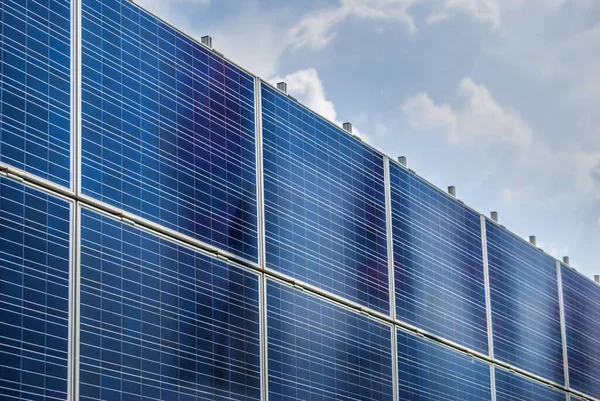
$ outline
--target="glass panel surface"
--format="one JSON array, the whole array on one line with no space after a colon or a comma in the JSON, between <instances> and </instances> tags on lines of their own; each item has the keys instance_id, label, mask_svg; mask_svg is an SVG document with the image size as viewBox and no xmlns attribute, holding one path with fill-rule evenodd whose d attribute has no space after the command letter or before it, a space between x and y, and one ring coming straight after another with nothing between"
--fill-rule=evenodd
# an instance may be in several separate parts
<instances>
[{"instance_id":1,"label":"glass panel surface","mask_svg":"<svg viewBox=\"0 0 600 401\"><path fill-rule=\"evenodd\" d=\"M0 400L65 400L67 395L69 283L70 259L69 237L70 227L70 207L69 203L4 178L0 178Z\"/></svg>"},{"instance_id":2,"label":"glass panel surface","mask_svg":"<svg viewBox=\"0 0 600 401\"><path fill-rule=\"evenodd\" d=\"M552 388L540 382L534 381L525 377L505 370L500 368L495 368L496 401L566 401L567 395L564 391Z\"/></svg>"},{"instance_id":3,"label":"glass panel surface","mask_svg":"<svg viewBox=\"0 0 600 401\"><path fill-rule=\"evenodd\" d=\"M271 268L384 313L389 313L389 301L383 157L345 132L278 91L264 84L262 90L266 264Z\"/></svg>"},{"instance_id":4,"label":"glass panel surface","mask_svg":"<svg viewBox=\"0 0 600 401\"><path fill-rule=\"evenodd\" d=\"M260 359L258 281L257 275L200 254L170 241L86 209L82 213L81 266L80 401L103 400L260 400Z\"/></svg>"},{"instance_id":5,"label":"glass panel surface","mask_svg":"<svg viewBox=\"0 0 600 401\"><path fill-rule=\"evenodd\" d=\"M538 249L495 224L486 221L487 244L491 299L494 352L496 358L559 384L564 384L564 374L556 266L556 262Z\"/></svg>"},{"instance_id":6,"label":"glass panel surface","mask_svg":"<svg viewBox=\"0 0 600 401\"><path fill-rule=\"evenodd\" d=\"M561 270L567 346L569 381L570 387L581 392L600 399L600 287L589 279L562 265Z\"/></svg>"},{"instance_id":7,"label":"glass panel surface","mask_svg":"<svg viewBox=\"0 0 600 401\"><path fill-rule=\"evenodd\" d=\"M490 365L453 350L442 345L398 329L399 400L416 401L487 401L491 399Z\"/></svg>"},{"instance_id":8,"label":"glass panel surface","mask_svg":"<svg viewBox=\"0 0 600 401\"><path fill-rule=\"evenodd\" d=\"M0 161L66 187L70 184L70 0L2 0L0 4Z\"/></svg>"},{"instance_id":9,"label":"glass panel surface","mask_svg":"<svg viewBox=\"0 0 600 401\"><path fill-rule=\"evenodd\" d=\"M128 0L84 0L82 8L82 91L82 189L83 193L249 260L257 261L256 173L254 121L254 83L253 78L144 11Z\"/></svg>"},{"instance_id":10,"label":"glass panel surface","mask_svg":"<svg viewBox=\"0 0 600 401\"><path fill-rule=\"evenodd\" d=\"M269 400L393 400L392 394L391 327L275 281L268 281L267 294L268 356Z\"/></svg>"},{"instance_id":11,"label":"glass panel surface","mask_svg":"<svg viewBox=\"0 0 600 401\"><path fill-rule=\"evenodd\" d=\"M480 219L478 214L450 198L435 187L397 165L390 162L391 201L396 301L397 318L435 334L482 353L488 354L487 324Z\"/></svg>"}]
</instances>

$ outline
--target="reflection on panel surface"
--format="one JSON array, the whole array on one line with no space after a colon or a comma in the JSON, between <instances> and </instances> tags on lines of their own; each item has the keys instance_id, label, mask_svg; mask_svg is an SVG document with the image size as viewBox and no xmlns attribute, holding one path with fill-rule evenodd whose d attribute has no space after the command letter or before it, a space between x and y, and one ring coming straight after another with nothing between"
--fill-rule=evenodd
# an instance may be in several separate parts
<instances>
[{"instance_id":1,"label":"reflection on panel surface","mask_svg":"<svg viewBox=\"0 0 600 401\"><path fill-rule=\"evenodd\" d=\"M488 364L452 350L442 345L398 329L399 400L416 401L487 401L491 400L490 368Z\"/></svg>"},{"instance_id":2,"label":"reflection on panel surface","mask_svg":"<svg viewBox=\"0 0 600 401\"><path fill-rule=\"evenodd\" d=\"M269 267L384 313L389 312L389 302L383 157L346 133L278 91L262 84L266 250L266 262Z\"/></svg>"},{"instance_id":3,"label":"reflection on panel surface","mask_svg":"<svg viewBox=\"0 0 600 401\"><path fill-rule=\"evenodd\" d=\"M275 281L269 281L267 285L268 362L269 400L392 400L391 327Z\"/></svg>"},{"instance_id":4,"label":"reflection on panel surface","mask_svg":"<svg viewBox=\"0 0 600 401\"><path fill-rule=\"evenodd\" d=\"M484 278L482 255L480 216L447 196L426 181L390 162L391 201L397 318L487 355L488 349Z\"/></svg>"},{"instance_id":5,"label":"reflection on panel surface","mask_svg":"<svg viewBox=\"0 0 600 401\"><path fill-rule=\"evenodd\" d=\"M561 271L566 332L569 379L570 387L581 392L600 399L600 287L586 278L562 265Z\"/></svg>"},{"instance_id":6,"label":"reflection on panel surface","mask_svg":"<svg viewBox=\"0 0 600 401\"><path fill-rule=\"evenodd\" d=\"M258 281L257 275L195 252L187 248L88 210L82 211L81 268L81 325L80 386L81 400L120 400L121 393L124 400L260 400L260 371Z\"/></svg>"},{"instance_id":7,"label":"reflection on panel surface","mask_svg":"<svg viewBox=\"0 0 600 401\"><path fill-rule=\"evenodd\" d=\"M488 261L489 266L494 352L496 358L559 384L564 384L564 374L556 266L556 262L544 253L493 223L487 221L486 226Z\"/></svg>"},{"instance_id":8,"label":"reflection on panel surface","mask_svg":"<svg viewBox=\"0 0 600 401\"><path fill-rule=\"evenodd\" d=\"M69 302L69 230L70 208L69 203L0 177L0 400L42 400L67 399L68 320Z\"/></svg>"},{"instance_id":9,"label":"reflection on panel surface","mask_svg":"<svg viewBox=\"0 0 600 401\"><path fill-rule=\"evenodd\" d=\"M0 7L0 161L67 187L70 185L70 7L70 0L35 1L31 0L2 0Z\"/></svg>"},{"instance_id":10,"label":"reflection on panel surface","mask_svg":"<svg viewBox=\"0 0 600 401\"><path fill-rule=\"evenodd\" d=\"M566 401L566 393L560 390L549 387L542 383L531 380L523 376L505 370L500 368L495 368L496 401Z\"/></svg>"},{"instance_id":11,"label":"reflection on panel surface","mask_svg":"<svg viewBox=\"0 0 600 401\"><path fill-rule=\"evenodd\" d=\"M82 15L82 158L82 192L86 194L253 261L257 260L256 183L253 78L140 9L128 0L83 0Z\"/></svg>"}]
</instances>

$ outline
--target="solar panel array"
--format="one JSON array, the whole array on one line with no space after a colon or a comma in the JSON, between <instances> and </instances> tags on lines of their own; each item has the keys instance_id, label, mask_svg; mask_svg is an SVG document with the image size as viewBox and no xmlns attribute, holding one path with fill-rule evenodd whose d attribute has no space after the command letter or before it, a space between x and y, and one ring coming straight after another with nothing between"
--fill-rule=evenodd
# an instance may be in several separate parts
<instances>
[{"instance_id":1,"label":"solar panel array","mask_svg":"<svg viewBox=\"0 0 600 401\"><path fill-rule=\"evenodd\" d=\"M462 354L433 341L415 336L402 330L397 330L399 382L399 399L415 401L427 400L436 401L482 401L491 399L490 374L490 365L467 355Z\"/></svg>"},{"instance_id":2,"label":"solar panel array","mask_svg":"<svg viewBox=\"0 0 600 401\"><path fill-rule=\"evenodd\" d=\"M561 272L564 308L569 376L569 383L572 388L600 399L600 287L586 278L562 265Z\"/></svg>"},{"instance_id":3,"label":"solar panel array","mask_svg":"<svg viewBox=\"0 0 600 401\"><path fill-rule=\"evenodd\" d=\"M2 0L0 7L0 161L66 187L70 187L70 113L71 91L70 28L71 24L69 0L38 1Z\"/></svg>"},{"instance_id":4,"label":"solar panel array","mask_svg":"<svg viewBox=\"0 0 600 401\"><path fill-rule=\"evenodd\" d=\"M491 302L494 354L496 358L561 385L565 383L562 344L556 262L536 248L489 221L486 227Z\"/></svg>"},{"instance_id":5,"label":"solar panel array","mask_svg":"<svg viewBox=\"0 0 600 401\"><path fill-rule=\"evenodd\" d=\"M83 0L82 13L82 189L83 193L253 261L257 260L256 160L254 126L254 82L252 77L128 1L118 0Z\"/></svg>"},{"instance_id":6,"label":"solar panel array","mask_svg":"<svg viewBox=\"0 0 600 401\"><path fill-rule=\"evenodd\" d=\"M0 0L0 161L12 170L0 169L0 399L15 400L283 400L473 400L522 401L580 399L574 392L600 401L600 287L499 226L480 215L322 117L127 0ZM81 68L71 68L72 38L71 23L81 23ZM81 85L81 117L72 111L71 84Z\"/></svg>"},{"instance_id":7,"label":"solar panel array","mask_svg":"<svg viewBox=\"0 0 600 401\"><path fill-rule=\"evenodd\" d=\"M70 228L70 203L5 178L0 178L0 400L65 400L67 395L68 365L70 254L69 238Z\"/></svg>"},{"instance_id":8,"label":"solar panel array","mask_svg":"<svg viewBox=\"0 0 600 401\"><path fill-rule=\"evenodd\" d=\"M389 295L384 176L383 157L342 130L273 88L262 85L262 102L264 157L264 183L266 262L269 267L384 313L389 313Z\"/></svg>"},{"instance_id":9,"label":"solar panel array","mask_svg":"<svg viewBox=\"0 0 600 401\"><path fill-rule=\"evenodd\" d=\"M550 387L541 383L533 381L525 377L500 368L495 368L495 377L496 401L565 401L567 398L567 393L558 389Z\"/></svg>"},{"instance_id":10,"label":"solar panel array","mask_svg":"<svg viewBox=\"0 0 600 401\"><path fill-rule=\"evenodd\" d=\"M486 310L480 216L413 174L394 164L390 164L390 179L396 306L397 318L485 354L488 350Z\"/></svg>"}]
</instances>

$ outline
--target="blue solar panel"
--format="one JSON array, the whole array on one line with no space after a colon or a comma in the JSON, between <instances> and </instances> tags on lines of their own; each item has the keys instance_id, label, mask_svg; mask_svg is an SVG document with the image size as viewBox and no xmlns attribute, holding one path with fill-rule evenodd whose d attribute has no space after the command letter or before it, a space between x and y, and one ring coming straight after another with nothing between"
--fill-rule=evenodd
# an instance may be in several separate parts
<instances>
[{"instance_id":1,"label":"blue solar panel","mask_svg":"<svg viewBox=\"0 0 600 401\"><path fill-rule=\"evenodd\" d=\"M495 357L499 360L506 362L559 384L564 384L564 374L556 266L556 262L547 255L493 223L487 222L486 228L492 315L492 326Z\"/></svg>"},{"instance_id":2,"label":"blue solar panel","mask_svg":"<svg viewBox=\"0 0 600 401\"><path fill-rule=\"evenodd\" d=\"M39 1L27 0L2 0L0 4L0 161L64 186L70 186L70 0Z\"/></svg>"},{"instance_id":3,"label":"blue solar panel","mask_svg":"<svg viewBox=\"0 0 600 401\"><path fill-rule=\"evenodd\" d=\"M70 224L70 203L0 177L0 400L65 400L67 396L69 282L70 262L69 240Z\"/></svg>"},{"instance_id":4,"label":"blue solar panel","mask_svg":"<svg viewBox=\"0 0 600 401\"><path fill-rule=\"evenodd\" d=\"M586 278L564 266L561 269L567 348L569 380L570 387L581 392L600 399L600 287Z\"/></svg>"},{"instance_id":5,"label":"blue solar panel","mask_svg":"<svg viewBox=\"0 0 600 401\"><path fill-rule=\"evenodd\" d=\"M267 300L269 400L393 400L391 337L391 327L379 322L275 281L268 281L267 286Z\"/></svg>"},{"instance_id":6,"label":"blue solar panel","mask_svg":"<svg viewBox=\"0 0 600 401\"><path fill-rule=\"evenodd\" d=\"M262 85L264 166L266 263L269 267L384 313L389 313L389 298L385 206L384 171L382 156L335 126L269 86Z\"/></svg>"},{"instance_id":7,"label":"blue solar panel","mask_svg":"<svg viewBox=\"0 0 600 401\"><path fill-rule=\"evenodd\" d=\"M227 62L126 0L84 0L82 7L82 187L83 193L187 235L221 248L252 261L257 261L257 218L256 167L253 77Z\"/></svg>"},{"instance_id":8,"label":"blue solar panel","mask_svg":"<svg viewBox=\"0 0 600 401\"><path fill-rule=\"evenodd\" d=\"M489 401L491 397L490 365L453 350L442 345L406 332L402 330L398 330L399 399L414 401Z\"/></svg>"},{"instance_id":9,"label":"blue solar panel","mask_svg":"<svg viewBox=\"0 0 600 401\"><path fill-rule=\"evenodd\" d=\"M257 275L200 254L180 245L86 209L82 210L81 254L80 401L105 400L260 400L260 359L258 281Z\"/></svg>"},{"instance_id":10,"label":"blue solar panel","mask_svg":"<svg viewBox=\"0 0 600 401\"><path fill-rule=\"evenodd\" d=\"M432 185L390 162L391 201L397 318L487 355L488 348L485 294L480 219L478 214L450 198Z\"/></svg>"},{"instance_id":11,"label":"blue solar panel","mask_svg":"<svg viewBox=\"0 0 600 401\"><path fill-rule=\"evenodd\" d=\"M505 370L500 368L495 368L496 401L566 401L566 392L548 386L542 383L529 379L525 377Z\"/></svg>"}]
</instances>

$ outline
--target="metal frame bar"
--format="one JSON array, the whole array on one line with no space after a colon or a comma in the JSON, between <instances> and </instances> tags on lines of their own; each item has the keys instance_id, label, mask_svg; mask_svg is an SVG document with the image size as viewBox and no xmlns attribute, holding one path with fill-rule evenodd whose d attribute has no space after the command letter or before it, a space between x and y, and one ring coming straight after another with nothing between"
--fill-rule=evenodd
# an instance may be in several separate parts
<instances>
[{"instance_id":1,"label":"metal frame bar","mask_svg":"<svg viewBox=\"0 0 600 401\"><path fill-rule=\"evenodd\" d=\"M265 230L264 203L264 180L263 157L262 126L262 86L260 78L254 76L254 98L255 120L256 164L257 213L258 266L262 272L266 267ZM266 276L263 271L260 278L259 305L260 326L261 368L261 400L268 401L268 349L267 326L267 292Z\"/></svg>"},{"instance_id":2,"label":"metal frame bar","mask_svg":"<svg viewBox=\"0 0 600 401\"><path fill-rule=\"evenodd\" d=\"M80 313L80 206L76 196L80 193L81 139L81 12L81 0L71 0L71 30L70 34L71 64L70 78L71 82L71 109L70 124L71 128L70 137L71 141L70 158L71 169L70 180L70 194L75 195L71 201L70 248L70 263L69 298L68 381L68 388L67 399L71 401L79 401L79 387Z\"/></svg>"},{"instance_id":3,"label":"metal frame bar","mask_svg":"<svg viewBox=\"0 0 600 401\"><path fill-rule=\"evenodd\" d=\"M385 201L386 219L387 248L388 264L389 298L390 315L393 321L396 322L395 289L394 252L393 247L393 232L392 221L391 198L390 162L389 157L383 156L384 168ZM399 383L397 341L397 334L395 325L392 331L392 341L391 345L392 357L392 368L394 388L393 393L393 399L398 401L399 397L398 391Z\"/></svg>"},{"instance_id":4,"label":"metal frame bar","mask_svg":"<svg viewBox=\"0 0 600 401\"><path fill-rule=\"evenodd\" d=\"M564 305L563 293L562 286L562 280L561 263L556 260L558 294L559 306L560 323L562 344L563 358L564 373L565 381L564 383L567 389L570 389L568 366L568 354L566 332L566 327Z\"/></svg>"},{"instance_id":5,"label":"metal frame bar","mask_svg":"<svg viewBox=\"0 0 600 401\"><path fill-rule=\"evenodd\" d=\"M489 271L487 245L486 222L487 220L485 216L481 215L480 218L480 224L482 247L482 255L485 293L488 340L488 354L492 362L494 362L493 326L492 323L491 296ZM490 370L490 382L492 398L492 401L496 401L495 374L494 363L492 363Z\"/></svg>"}]
</instances>

